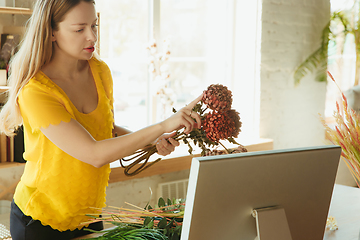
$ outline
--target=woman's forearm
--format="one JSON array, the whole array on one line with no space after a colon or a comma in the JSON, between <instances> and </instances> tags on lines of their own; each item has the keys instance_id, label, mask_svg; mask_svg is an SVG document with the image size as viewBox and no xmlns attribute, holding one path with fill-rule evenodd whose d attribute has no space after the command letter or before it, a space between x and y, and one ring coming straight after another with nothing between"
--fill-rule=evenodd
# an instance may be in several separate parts
<instances>
[{"instance_id":1,"label":"woman's forearm","mask_svg":"<svg viewBox=\"0 0 360 240\"><path fill-rule=\"evenodd\" d=\"M133 133L127 133L127 131L122 131L122 135L114 138L98 141L96 141L76 120L72 119L69 123L61 122L58 126L51 125L45 129L41 129L47 138L65 152L81 161L88 163L96 167L100 167L116 160L130 155L139 149L154 141L159 136L165 132L159 123L145 128Z\"/></svg>"}]
</instances>

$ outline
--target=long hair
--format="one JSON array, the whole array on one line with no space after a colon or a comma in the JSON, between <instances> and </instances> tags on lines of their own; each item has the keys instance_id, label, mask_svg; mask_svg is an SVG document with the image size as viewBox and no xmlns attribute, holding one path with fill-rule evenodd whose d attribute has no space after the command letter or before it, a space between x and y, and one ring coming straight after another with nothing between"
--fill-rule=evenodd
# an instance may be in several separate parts
<instances>
[{"instance_id":1,"label":"long hair","mask_svg":"<svg viewBox=\"0 0 360 240\"><path fill-rule=\"evenodd\" d=\"M26 31L19 50L9 62L9 77L8 82L9 88L7 101L0 113L0 131L8 135L14 135L15 130L22 125L22 119L17 99L20 91L37 72L46 64L50 62L52 55L52 31L58 30L58 24L63 21L66 13L71 9L83 1L95 4L95 0L37 0L34 7L33 12L26 25Z\"/></svg>"}]
</instances>

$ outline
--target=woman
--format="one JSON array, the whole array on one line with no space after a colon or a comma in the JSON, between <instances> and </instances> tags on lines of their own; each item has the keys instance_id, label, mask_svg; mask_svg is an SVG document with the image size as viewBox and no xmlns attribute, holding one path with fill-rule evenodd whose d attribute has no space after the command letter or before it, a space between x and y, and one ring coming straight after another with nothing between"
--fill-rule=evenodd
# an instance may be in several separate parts
<instances>
[{"instance_id":1,"label":"woman","mask_svg":"<svg viewBox=\"0 0 360 240\"><path fill-rule=\"evenodd\" d=\"M129 155L135 151L155 141L159 154L166 155L172 152L179 143L172 138L174 130L184 128L186 133L200 126L200 117L192 109L202 96L200 96L168 119L133 133L114 124L113 113L112 79L108 66L94 55L94 48L97 37L97 17L93 0L37 0L21 47L10 63L10 86L9 99L0 114L1 120L0 130L10 135L22 124L24 128L25 148L24 157L27 161L23 175L15 191L10 220L10 228L13 240L32 239L71 239L88 233L79 225L89 219L86 215L95 212L94 208L101 208L105 206L105 192L110 172L109 163ZM102 229L102 224L97 223L85 226L97 230Z\"/></svg>"}]
</instances>

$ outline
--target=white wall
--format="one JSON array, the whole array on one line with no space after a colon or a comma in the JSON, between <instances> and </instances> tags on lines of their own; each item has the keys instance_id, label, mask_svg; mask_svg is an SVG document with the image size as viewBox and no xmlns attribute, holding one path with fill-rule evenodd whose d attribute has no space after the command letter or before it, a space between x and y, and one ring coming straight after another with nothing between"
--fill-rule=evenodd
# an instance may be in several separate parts
<instances>
[{"instance_id":1,"label":"white wall","mask_svg":"<svg viewBox=\"0 0 360 240\"><path fill-rule=\"evenodd\" d=\"M262 29L261 52L260 81L260 137L274 139L274 148L277 149L319 145L325 144L324 140L325 134L317 113L324 114L326 87L326 82L315 82L313 74L305 77L298 86L294 86L293 73L294 69L309 55L320 46L322 31L330 19L330 0L263 0L262 11Z\"/></svg>"},{"instance_id":2,"label":"white wall","mask_svg":"<svg viewBox=\"0 0 360 240\"><path fill-rule=\"evenodd\" d=\"M320 122L318 114L324 115L325 108L326 82L315 82L315 74L309 74L303 79L298 86L294 86L293 73L294 69L314 51L320 46L322 31L330 19L330 0L262 0L262 16L260 82L260 137L274 139L274 149L280 149L322 145L329 144L325 140L325 131ZM336 183L346 185L357 186L345 163L341 159L337 177Z\"/></svg>"}]
</instances>

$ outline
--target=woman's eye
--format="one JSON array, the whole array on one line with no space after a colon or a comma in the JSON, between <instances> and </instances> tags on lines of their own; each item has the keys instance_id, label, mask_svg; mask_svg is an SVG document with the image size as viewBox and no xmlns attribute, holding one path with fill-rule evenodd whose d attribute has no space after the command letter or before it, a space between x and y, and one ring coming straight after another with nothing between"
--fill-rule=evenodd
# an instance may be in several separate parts
<instances>
[{"instance_id":1,"label":"woman's eye","mask_svg":"<svg viewBox=\"0 0 360 240\"><path fill-rule=\"evenodd\" d=\"M92 28L94 28L98 27L98 24L94 24L93 26L92 24Z\"/></svg>"},{"instance_id":2,"label":"woman's eye","mask_svg":"<svg viewBox=\"0 0 360 240\"><path fill-rule=\"evenodd\" d=\"M83 30L84 29L80 29L75 32L82 32Z\"/></svg>"}]
</instances>

